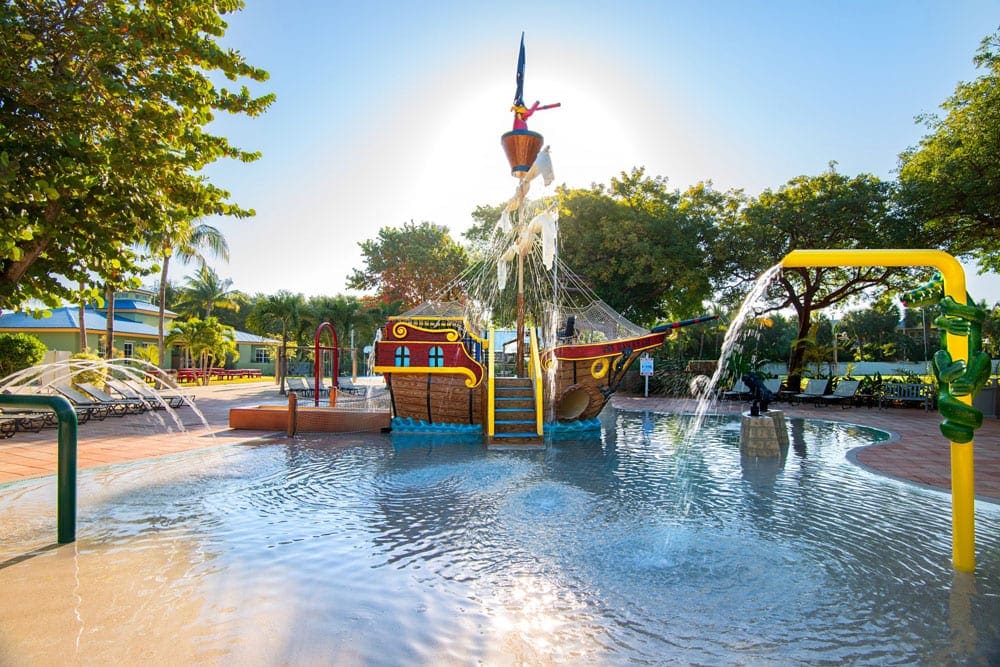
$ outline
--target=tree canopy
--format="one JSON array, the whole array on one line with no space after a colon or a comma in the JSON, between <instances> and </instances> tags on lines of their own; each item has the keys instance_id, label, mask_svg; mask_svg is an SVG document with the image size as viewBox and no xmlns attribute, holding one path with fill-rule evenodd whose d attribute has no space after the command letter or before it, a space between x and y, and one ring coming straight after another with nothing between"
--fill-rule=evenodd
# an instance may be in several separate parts
<instances>
[{"instance_id":1,"label":"tree canopy","mask_svg":"<svg viewBox=\"0 0 1000 667\"><path fill-rule=\"evenodd\" d=\"M952 253L976 258L984 268L1000 272L1000 30L983 39L973 63L985 73L974 81L959 83L954 94L941 105L946 114L944 118L933 115L917 117L931 130L917 145L900 155L900 180L905 201L912 207L914 216L924 219L935 240Z\"/></svg>"},{"instance_id":2,"label":"tree canopy","mask_svg":"<svg viewBox=\"0 0 1000 667\"><path fill-rule=\"evenodd\" d=\"M458 293L445 291L449 284L468 268L469 260L466 250L450 237L447 227L426 222L418 224L406 223L400 228L386 227L380 229L377 238L359 243L366 268L354 270L348 281L348 288L364 290L374 289L382 302L388 304L398 301L408 308L433 298L447 299L457 297Z\"/></svg>"},{"instance_id":3,"label":"tree canopy","mask_svg":"<svg viewBox=\"0 0 1000 667\"><path fill-rule=\"evenodd\" d=\"M604 300L622 314L640 323L651 323L660 317L693 315L711 294L710 278L704 269L716 219L727 206L729 195L714 191L706 184L699 184L684 192L668 190L666 178L647 176L641 167L612 179L609 187L595 186L588 190L561 190L560 235L560 258Z\"/></svg>"},{"instance_id":4,"label":"tree canopy","mask_svg":"<svg viewBox=\"0 0 1000 667\"><path fill-rule=\"evenodd\" d=\"M814 248L832 249L921 247L925 243L918 229L896 206L894 185L867 174L850 177L837 173L833 168L818 176L799 176L775 191L767 190L748 202L739 215L723 221L713 255L714 271L722 291L732 290L741 293L762 274L792 250ZM793 345L789 363L790 382L799 381L805 349L802 343L809 339L813 313L866 294L873 288L899 288L906 269L879 267L812 267L785 269L769 294L770 300L763 310L794 309L798 319L797 345Z\"/></svg>"},{"instance_id":5,"label":"tree canopy","mask_svg":"<svg viewBox=\"0 0 1000 667\"><path fill-rule=\"evenodd\" d=\"M76 2L11 1L0 5L0 245L0 309L12 309L33 298L55 307L83 285L103 285L109 279L148 272L137 249L145 240L206 214L245 216L254 213L229 201L229 193L211 184L199 170L222 157L250 161L259 157L205 131L216 111L254 116L266 110L274 95L253 96L245 85L235 92L212 83L215 73L232 80L265 81L268 73L246 63L239 53L217 44L227 26L222 16L243 7L241 0L164 0L152 3L129 0L80 0Z\"/></svg>"},{"instance_id":6,"label":"tree canopy","mask_svg":"<svg viewBox=\"0 0 1000 667\"><path fill-rule=\"evenodd\" d=\"M211 317L215 308L238 311L240 301L244 298L242 294L232 288L232 280L228 278L223 279L210 267L203 264L196 273L185 280L186 286L180 290L175 303L175 307L178 313L189 316L199 316L203 313L205 318Z\"/></svg>"}]
</instances>

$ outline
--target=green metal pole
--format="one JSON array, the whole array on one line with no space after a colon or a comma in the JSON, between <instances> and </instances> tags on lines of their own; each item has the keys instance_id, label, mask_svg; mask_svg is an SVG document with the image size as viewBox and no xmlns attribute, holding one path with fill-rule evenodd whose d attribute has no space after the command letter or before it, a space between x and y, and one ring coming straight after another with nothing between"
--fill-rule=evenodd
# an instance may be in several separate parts
<instances>
[{"instance_id":1,"label":"green metal pole","mask_svg":"<svg viewBox=\"0 0 1000 667\"><path fill-rule=\"evenodd\" d=\"M49 409L55 412L59 421L58 434L57 488L57 542L63 544L75 541L77 494L77 432L78 422L76 413L69 401L61 396L0 394L0 406L18 409Z\"/></svg>"}]
</instances>

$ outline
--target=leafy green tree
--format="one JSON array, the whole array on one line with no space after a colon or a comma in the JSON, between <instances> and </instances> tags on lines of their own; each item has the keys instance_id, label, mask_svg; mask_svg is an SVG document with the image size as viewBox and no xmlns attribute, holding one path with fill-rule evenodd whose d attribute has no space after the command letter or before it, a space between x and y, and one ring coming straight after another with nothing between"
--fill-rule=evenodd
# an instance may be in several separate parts
<instances>
[{"instance_id":1,"label":"leafy green tree","mask_svg":"<svg viewBox=\"0 0 1000 667\"><path fill-rule=\"evenodd\" d=\"M233 307L213 310L213 315L217 317L221 323L225 324L232 327L237 330L246 331L248 328L246 321L253 309L253 301L252 297L239 290L236 290L231 293L229 298Z\"/></svg>"},{"instance_id":2,"label":"leafy green tree","mask_svg":"<svg viewBox=\"0 0 1000 667\"><path fill-rule=\"evenodd\" d=\"M936 305L918 308L904 308L903 313L903 325L910 333L900 333L900 346L901 356L909 361L930 361L940 347L940 337L936 331L932 330L932 325L935 319L940 313L940 308Z\"/></svg>"},{"instance_id":3,"label":"leafy green tree","mask_svg":"<svg viewBox=\"0 0 1000 667\"><path fill-rule=\"evenodd\" d=\"M11 374L38 364L43 360L47 348L41 340L29 334L21 333L0 333L0 378L5 378Z\"/></svg>"},{"instance_id":4,"label":"leafy green tree","mask_svg":"<svg viewBox=\"0 0 1000 667\"><path fill-rule=\"evenodd\" d=\"M683 367L687 361L696 360L713 360L718 358L724 335L724 326L719 319L698 326L678 329L672 332L666 339L659 353L655 357L663 360L670 359L676 361ZM712 314L724 316L724 314L717 306L713 305Z\"/></svg>"},{"instance_id":5,"label":"leafy green tree","mask_svg":"<svg viewBox=\"0 0 1000 667\"><path fill-rule=\"evenodd\" d=\"M471 258L480 261L489 250L495 227L506 204L496 206L486 205L478 205L471 214L474 223L462 234L469 244Z\"/></svg>"},{"instance_id":6,"label":"leafy green tree","mask_svg":"<svg viewBox=\"0 0 1000 667\"><path fill-rule=\"evenodd\" d=\"M917 118L930 130L917 146L902 153L900 157L900 177L903 199L914 209L914 215L926 221L934 239L954 254L976 257L982 268L1000 272L1000 30L983 39L973 63L984 73L973 81L959 83L954 94L941 105L946 114L944 118L929 114Z\"/></svg>"},{"instance_id":7,"label":"leafy green tree","mask_svg":"<svg viewBox=\"0 0 1000 667\"><path fill-rule=\"evenodd\" d=\"M211 184L200 172L207 165L223 157L251 161L259 157L206 130L216 111L257 116L273 101L273 95L253 96L245 86L235 91L214 84L218 79L264 81L268 73L247 64L238 52L217 44L227 28L223 16L244 6L239 0L162 0L154 3L131 0L80 0L72 2L13 0L0 4L0 222L0 309L12 309L33 298L53 307L71 298L80 284L102 286L109 277L142 275L148 270L137 247L177 222L214 214L244 216L254 213L228 201L229 193ZM89 298L100 296L94 287L88 287Z\"/></svg>"},{"instance_id":8,"label":"leafy green tree","mask_svg":"<svg viewBox=\"0 0 1000 667\"><path fill-rule=\"evenodd\" d=\"M408 308L431 299L455 299L461 294L458 288L453 282L469 265L468 253L451 238L446 227L426 222L418 224L404 223L402 228L384 227L379 231L378 238L359 243L366 268L354 270L348 281L347 288L363 290L375 290L379 299L384 303L401 302Z\"/></svg>"},{"instance_id":9,"label":"leafy green tree","mask_svg":"<svg viewBox=\"0 0 1000 667\"><path fill-rule=\"evenodd\" d=\"M797 328L795 321L778 313L770 313L752 320L748 325L747 339L743 346L743 353L747 355L750 367L757 367L770 362L778 362L787 359L789 351L796 338ZM830 342L821 327L818 334L822 342ZM729 325L725 323L720 323L716 326L724 333ZM715 347L715 358L721 354L721 344Z\"/></svg>"},{"instance_id":10,"label":"leafy green tree","mask_svg":"<svg viewBox=\"0 0 1000 667\"><path fill-rule=\"evenodd\" d=\"M843 359L848 360L846 354L853 349L855 361L886 361L895 360L897 349L901 347L901 335L898 331L898 325L901 320L900 310L895 304L875 302L872 307L847 312L837 325L837 331L847 336L848 344L841 347L845 353Z\"/></svg>"},{"instance_id":11,"label":"leafy green tree","mask_svg":"<svg viewBox=\"0 0 1000 667\"><path fill-rule=\"evenodd\" d=\"M711 286L704 268L716 218L729 208L732 194L713 191L709 184L700 184L684 192L668 190L666 178L646 176L643 169L637 168L611 180L610 188L599 185L587 190L561 190L560 258L575 272L607 303L627 317L643 324L650 324L658 319L695 314L711 293Z\"/></svg>"},{"instance_id":12,"label":"leafy green tree","mask_svg":"<svg viewBox=\"0 0 1000 667\"><path fill-rule=\"evenodd\" d=\"M202 265L196 273L186 279L186 287L181 290L175 305L176 310L180 313L192 316L200 316L203 312L205 318L211 317L214 310L218 308L235 311L239 309L237 298L238 292L231 289L232 279L221 279L214 270L206 265Z\"/></svg>"},{"instance_id":13,"label":"leafy green tree","mask_svg":"<svg viewBox=\"0 0 1000 667\"><path fill-rule=\"evenodd\" d=\"M850 178L831 169L818 176L799 176L775 191L769 189L747 203L738 216L723 218L713 253L713 275L719 277L718 288L734 297L741 295L767 270L794 249L896 248L921 247L926 242L895 204L895 186L866 173ZM784 269L760 307L760 313L790 308L796 312L797 330L789 357L789 384L793 389L799 386L814 313L877 289L897 289L910 285L912 281L900 281L908 273L905 269L881 267L816 267Z\"/></svg>"},{"instance_id":14,"label":"leafy green tree","mask_svg":"<svg viewBox=\"0 0 1000 667\"><path fill-rule=\"evenodd\" d=\"M996 359L1000 358L1000 302L996 303L992 307L988 307L984 301L982 305L987 314L986 318L983 325L983 341L982 345L983 351L990 355L992 359Z\"/></svg>"}]
</instances>

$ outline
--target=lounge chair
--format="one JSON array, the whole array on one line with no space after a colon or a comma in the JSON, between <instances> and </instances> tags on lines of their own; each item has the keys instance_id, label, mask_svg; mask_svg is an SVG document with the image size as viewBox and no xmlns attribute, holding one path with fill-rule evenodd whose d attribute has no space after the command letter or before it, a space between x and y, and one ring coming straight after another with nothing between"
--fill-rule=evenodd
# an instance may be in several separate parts
<instances>
[{"instance_id":1,"label":"lounge chair","mask_svg":"<svg viewBox=\"0 0 1000 667\"><path fill-rule=\"evenodd\" d=\"M164 389L154 389L142 381L130 379L125 379L117 381L131 388L138 394L146 400L154 405L162 405L164 401L170 408L176 408L191 404L195 400L193 395L185 395L166 385Z\"/></svg>"},{"instance_id":2,"label":"lounge chair","mask_svg":"<svg viewBox=\"0 0 1000 667\"><path fill-rule=\"evenodd\" d=\"M324 384L323 378L319 378L319 396L325 396L329 394L329 387ZM316 377L307 377L305 380L310 390L314 390L316 386Z\"/></svg>"},{"instance_id":3,"label":"lounge chair","mask_svg":"<svg viewBox=\"0 0 1000 667\"><path fill-rule=\"evenodd\" d=\"M4 413L0 412L0 439L4 439L11 438L17 431L17 418Z\"/></svg>"},{"instance_id":4,"label":"lounge chair","mask_svg":"<svg viewBox=\"0 0 1000 667\"><path fill-rule=\"evenodd\" d=\"M851 407L860 384L860 380L841 380L838 384L834 392L820 396L819 401L823 403L833 403L840 402L843 408Z\"/></svg>"},{"instance_id":5,"label":"lounge chair","mask_svg":"<svg viewBox=\"0 0 1000 667\"><path fill-rule=\"evenodd\" d=\"M363 386L355 385L352 380L345 378L338 378L338 391L352 395L361 396L365 394L366 388Z\"/></svg>"},{"instance_id":6,"label":"lounge chair","mask_svg":"<svg viewBox=\"0 0 1000 667\"><path fill-rule=\"evenodd\" d=\"M15 410L5 409L0 412L0 438L10 438L18 431L26 431L37 433L47 426L56 425L56 413L44 410Z\"/></svg>"},{"instance_id":7,"label":"lounge chair","mask_svg":"<svg viewBox=\"0 0 1000 667\"><path fill-rule=\"evenodd\" d=\"M69 385L58 384L51 386L53 390L68 400L72 405L77 413L79 422L83 423L91 418L102 420L111 415L119 416L125 412L116 412L112 407L89 396ZM85 413L86 418L82 417Z\"/></svg>"},{"instance_id":8,"label":"lounge chair","mask_svg":"<svg viewBox=\"0 0 1000 667\"><path fill-rule=\"evenodd\" d=\"M117 399L92 383L81 382L77 384L79 388L100 402L107 404L112 411L118 414L137 414L145 411L149 407L143 400L126 398Z\"/></svg>"},{"instance_id":9,"label":"lounge chair","mask_svg":"<svg viewBox=\"0 0 1000 667\"><path fill-rule=\"evenodd\" d=\"M165 407L163 403L154 398L150 399L141 394L134 388L112 378L106 378L105 383L106 389L114 392L123 399L138 401L145 403L147 408L158 409L162 409Z\"/></svg>"},{"instance_id":10,"label":"lounge chair","mask_svg":"<svg viewBox=\"0 0 1000 667\"><path fill-rule=\"evenodd\" d=\"M307 384L306 379L302 377L287 377L285 380L286 388L289 393L294 392L297 394L304 396L311 396L313 392L313 386Z\"/></svg>"},{"instance_id":11,"label":"lounge chair","mask_svg":"<svg viewBox=\"0 0 1000 667\"><path fill-rule=\"evenodd\" d=\"M722 392L721 397L724 400L736 400L750 397L751 392L748 386L744 383L742 379L738 379L733 385L731 389Z\"/></svg>"},{"instance_id":12,"label":"lounge chair","mask_svg":"<svg viewBox=\"0 0 1000 667\"><path fill-rule=\"evenodd\" d=\"M795 394L790 401L792 403L808 401L819 401L826 392L828 380L824 379L809 379L805 391Z\"/></svg>"}]
</instances>

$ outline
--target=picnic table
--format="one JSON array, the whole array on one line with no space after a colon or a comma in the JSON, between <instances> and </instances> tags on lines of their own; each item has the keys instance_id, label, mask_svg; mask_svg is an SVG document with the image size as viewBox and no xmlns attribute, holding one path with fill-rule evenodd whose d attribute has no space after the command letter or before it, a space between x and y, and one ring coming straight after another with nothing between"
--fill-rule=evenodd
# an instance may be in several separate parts
<instances>
[{"instance_id":1,"label":"picnic table","mask_svg":"<svg viewBox=\"0 0 1000 667\"><path fill-rule=\"evenodd\" d=\"M177 371L176 381L181 382L196 382L203 379L207 376L213 379L222 379L224 380L242 378L258 378L262 377L262 373L261 369L237 369L211 368L206 372L196 368L182 368Z\"/></svg>"},{"instance_id":2,"label":"picnic table","mask_svg":"<svg viewBox=\"0 0 1000 667\"><path fill-rule=\"evenodd\" d=\"M177 370L176 378L177 382L197 382L204 378L205 374L201 369L193 368L182 368Z\"/></svg>"}]
</instances>

